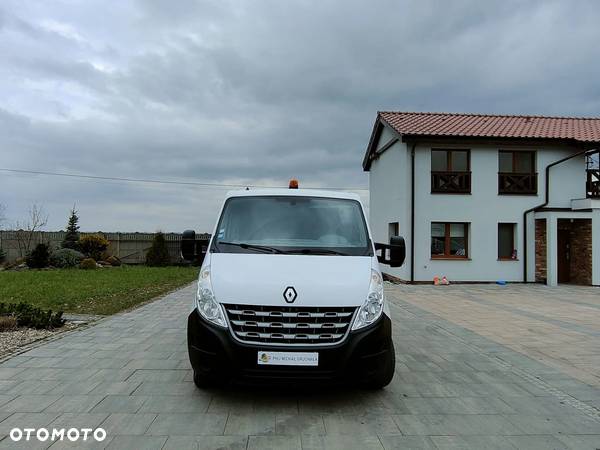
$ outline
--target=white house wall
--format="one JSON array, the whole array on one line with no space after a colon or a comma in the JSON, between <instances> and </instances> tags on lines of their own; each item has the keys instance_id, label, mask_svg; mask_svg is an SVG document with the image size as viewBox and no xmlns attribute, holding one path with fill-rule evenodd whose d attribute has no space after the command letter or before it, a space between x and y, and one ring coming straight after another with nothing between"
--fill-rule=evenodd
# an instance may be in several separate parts
<instances>
[{"instance_id":1,"label":"white house wall","mask_svg":"<svg viewBox=\"0 0 600 450\"><path fill-rule=\"evenodd\" d=\"M431 147L419 146L416 152L415 222L420 225L415 227L415 279L423 281L446 275L449 279L459 281L523 281L523 211L544 202L545 188L545 167L551 163L572 154L574 150L556 149L537 149L538 196L498 195L498 147L471 147L471 195L430 194ZM435 260L430 258L430 222L469 222L469 260ZM551 169L552 186L549 207L569 207L571 199L585 197L585 165L582 157ZM500 222L516 223L516 237L517 261L499 261L497 257L497 229ZM528 227L528 280L532 280L535 269L534 232L534 222L531 216Z\"/></svg>"},{"instance_id":2,"label":"white house wall","mask_svg":"<svg viewBox=\"0 0 600 450\"><path fill-rule=\"evenodd\" d=\"M399 234L405 238L408 248L410 240L410 154L405 143L398 141L383 153L378 160L373 161L369 175L369 187L370 195L369 206L370 226L375 242L387 243L389 241L388 230L388 223L399 222ZM404 265L398 268L381 267L385 272L403 279L410 279L410 261L407 247L407 259ZM390 140L384 137L379 141L384 143Z\"/></svg>"},{"instance_id":3,"label":"white house wall","mask_svg":"<svg viewBox=\"0 0 600 450\"><path fill-rule=\"evenodd\" d=\"M454 148L470 148L471 154L472 189L470 195L444 194L431 194L431 146L418 145L415 151L415 281L431 281L434 276L446 276L452 281L523 281L523 211L544 202L545 190L545 166L571 154L576 150L561 148L537 148L538 196L498 195L498 150L503 147L479 146L454 146ZM370 224L376 241L388 241L388 223L397 221L400 225L400 234L406 238L408 251L410 247L410 148L404 143L398 142L372 163L370 171ZM430 223L437 222L469 222L469 260L438 260L430 258ZM572 198L585 198L585 164L582 156L551 169L550 207L569 207ZM499 222L517 223L516 242L518 261L498 261L497 256L497 231ZM535 263L533 213L528 216L528 281L534 281ZM402 268L394 269L383 267L385 272L405 280L410 280L410 254L407 250L407 261ZM434 148L453 148L435 144Z\"/></svg>"}]
</instances>

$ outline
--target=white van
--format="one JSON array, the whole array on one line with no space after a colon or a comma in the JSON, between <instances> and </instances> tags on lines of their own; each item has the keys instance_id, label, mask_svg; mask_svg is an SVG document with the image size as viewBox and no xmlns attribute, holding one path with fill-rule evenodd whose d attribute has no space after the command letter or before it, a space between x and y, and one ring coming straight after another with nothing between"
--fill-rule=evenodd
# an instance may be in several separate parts
<instances>
[{"instance_id":1,"label":"white van","mask_svg":"<svg viewBox=\"0 0 600 450\"><path fill-rule=\"evenodd\" d=\"M400 266L405 259L404 238L393 236L389 244L373 244L360 199L355 194L289 188L291 189L247 190L228 193L201 268L193 310L188 319L188 348L196 386L203 387L233 379L280 381L354 380L368 387L381 388L390 382L394 373L395 360L389 309L385 302L382 277L378 263ZM194 231L185 231L182 243L182 256L189 261L195 258Z\"/></svg>"}]
</instances>

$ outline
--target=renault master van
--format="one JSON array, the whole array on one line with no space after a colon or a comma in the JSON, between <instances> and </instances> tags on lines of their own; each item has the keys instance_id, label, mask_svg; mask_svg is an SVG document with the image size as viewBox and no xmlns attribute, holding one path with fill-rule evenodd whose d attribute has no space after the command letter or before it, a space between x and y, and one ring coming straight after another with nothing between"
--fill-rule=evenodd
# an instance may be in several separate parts
<instances>
[{"instance_id":1,"label":"renault master van","mask_svg":"<svg viewBox=\"0 0 600 450\"><path fill-rule=\"evenodd\" d=\"M189 355L196 385L200 388L234 379L299 382L333 380L352 380L368 387L381 388L391 381L394 373L395 357L389 308L386 304L379 262L396 267L403 263L405 255L404 239L394 236L388 244L373 244L362 205L357 195L305 189L277 189L273 190L247 190L228 193L200 270L192 311L188 318L187 334ZM182 242L182 256L190 261L195 258L194 231L185 231Z\"/></svg>"}]
</instances>

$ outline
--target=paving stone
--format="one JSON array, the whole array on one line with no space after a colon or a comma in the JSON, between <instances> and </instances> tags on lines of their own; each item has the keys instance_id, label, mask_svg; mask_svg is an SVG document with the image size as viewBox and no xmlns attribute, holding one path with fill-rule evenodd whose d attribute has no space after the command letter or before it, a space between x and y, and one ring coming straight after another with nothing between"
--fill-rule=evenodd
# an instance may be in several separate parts
<instances>
[{"instance_id":1,"label":"paving stone","mask_svg":"<svg viewBox=\"0 0 600 450\"><path fill-rule=\"evenodd\" d=\"M71 413L84 413L89 411L105 397L101 395L68 395L60 398L47 407L44 411L48 412Z\"/></svg>"},{"instance_id":2,"label":"paving stone","mask_svg":"<svg viewBox=\"0 0 600 450\"><path fill-rule=\"evenodd\" d=\"M276 417L276 434L290 435L301 434L316 434L318 435L326 433L323 418L321 415L292 415L286 414L282 415L278 414Z\"/></svg>"},{"instance_id":3,"label":"paving stone","mask_svg":"<svg viewBox=\"0 0 600 450\"><path fill-rule=\"evenodd\" d=\"M210 401L206 397L196 396L185 397L181 396L148 396L147 399L139 410L139 412L164 413L202 413L206 412Z\"/></svg>"},{"instance_id":4,"label":"paving stone","mask_svg":"<svg viewBox=\"0 0 600 450\"><path fill-rule=\"evenodd\" d=\"M298 436L272 435L274 436L249 436L247 450L302 450L301 438Z\"/></svg>"},{"instance_id":5,"label":"paving stone","mask_svg":"<svg viewBox=\"0 0 600 450\"><path fill-rule=\"evenodd\" d=\"M114 437L106 448L109 450L129 450L133 449L138 450L161 450L167 439L165 436L130 436L123 435Z\"/></svg>"},{"instance_id":6,"label":"paving stone","mask_svg":"<svg viewBox=\"0 0 600 450\"><path fill-rule=\"evenodd\" d=\"M502 436L431 436L431 439L435 445L435 448L442 450L515 450L515 448L507 438ZM524 447L523 450L529 450L529 447ZM549 447L544 450L547 450L551 447Z\"/></svg>"},{"instance_id":7,"label":"paving stone","mask_svg":"<svg viewBox=\"0 0 600 450\"><path fill-rule=\"evenodd\" d=\"M409 411L416 414L489 414L512 413L516 412L512 408L500 399L492 397L463 397L459 398L425 398L417 399L411 398L405 399L405 404Z\"/></svg>"},{"instance_id":8,"label":"paving stone","mask_svg":"<svg viewBox=\"0 0 600 450\"><path fill-rule=\"evenodd\" d=\"M324 419L326 434L352 434L356 433L362 435L366 435L371 434L376 435L401 434L391 415L379 415L375 416L371 415L362 416L348 415L324 415Z\"/></svg>"},{"instance_id":9,"label":"paving stone","mask_svg":"<svg viewBox=\"0 0 600 450\"><path fill-rule=\"evenodd\" d=\"M91 395L130 395L138 388L141 383L135 381L131 382L119 381L106 381L104 382L96 383L92 390L88 392Z\"/></svg>"},{"instance_id":10,"label":"paving stone","mask_svg":"<svg viewBox=\"0 0 600 450\"><path fill-rule=\"evenodd\" d=\"M507 415L506 418L511 422L526 432L525 434L535 435L556 434L591 434L600 433L600 422L596 421L584 416L577 416L537 415L529 415L520 414L516 415Z\"/></svg>"},{"instance_id":11,"label":"paving stone","mask_svg":"<svg viewBox=\"0 0 600 450\"><path fill-rule=\"evenodd\" d=\"M428 437L412 436L386 435L388 436L379 436L380 440L385 450L435 450L436 448L433 443Z\"/></svg>"},{"instance_id":12,"label":"paving stone","mask_svg":"<svg viewBox=\"0 0 600 450\"><path fill-rule=\"evenodd\" d=\"M141 408L142 404L146 401L147 397L143 396L108 395L96 405L93 408L90 412L109 413L135 413Z\"/></svg>"},{"instance_id":13,"label":"paving stone","mask_svg":"<svg viewBox=\"0 0 600 450\"><path fill-rule=\"evenodd\" d=\"M201 450L222 450L226 449L231 450L246 450L248 442L248 436L237 436L171 436L170 435L162 450L192 450L196 449Z\"/></svg>"},{"instance_id":14,"label":"paving stone","mask_svg":"<svg viewBox=\"0 0 600 450\"><path fill-rule=\"evenodd\" d=\"M227 414L185 414L178 413L174 414L159 414L151 425L147 433L150 435L212 435L223 434L227 420ZM239 430L237 434L241 434ZM229 434L235 434L234 432Z\"/></svg>"},{"instance_id":15,"label":"paving stone","mask_svg":"<svg viewBox=\"0 0 600 450\"><path fill-rule=\"evenodd\" d=\"M322 436L316 435L303 435L301 438L302 449L307 450L383 450L384 448L377 436L347 435L326 435Z\"/></svg>"},{"instance_id":16,"label":"paving stone","mask_svg":"<svg viewBox=\"0 0 600 450\"><path fill-rule=\"evenodd\" d=\"M229 414L224 434L234 434L259 435L275 433L276 418L275 414L253 413L241 414Z\"/></svg>"},{"instance_id":17,"label":"paving stone","mask_svg":"<svg viewBox=\"0 0 600 450\"><path fill-rule=\"evenodd\" d=\"M26 394L29 395L41 395L46 394L52 389L57 386L62 384L59 380L49 380L41 381L27 380L22 381L18 381L13 385L11 387L7 387L5 394L14 396Z\"/></svg>"},{"instance_id":18,"label":"paving stone","mask_svg":"<svg viewBox=\"0 0 600 450\"><path fill-rule=\"evenodd\" d=\"M72 428L76 428L80 429L85 428L96 428L106 419L108 415L103 413L63 413L50 423L48 427L59 428L57 429L63 428L67 429Z\"/></svg>"},{"instance_id":19,"label":"paving stone","mask_svg":"<svg viewBox=\"0 0 600 450\"><path fill-rule=\"evenodd\" d=\"M152 381L151 381L142 381L132 394L137 395L148 395L189 396L202 396L210 399L212 396L201 391L195 386L193 382Z\"/></svg>"},{"instance_id":20,"label":"paving stone","mask_svg":"<svg viewBox=\"0 0 600 450\"><path fill-rule=\"evenodd\" d=\"M510 436L506 437L507 441L511 443L515 447L519 449L534 450L545 450L549 449L556 450L570 450L569 447L565 443L550 435L533 435L531 436Z\"/></svg>"},{"instance_id":21,"label":"paving stone","mask_svg":"<svg viewBox=\"0 0 600 450\"><path fill-rule=\"evenodd\" d=\"M10 367L0 366L0 380L20 379L19 378L21 377L17 377L17 376L25 371L25 368L15 367Z\"/></svg>"},{"instance_id":22,"label":"paving stone","mask_svg":"<svg viewBox=\"0 0 600 450\"><path fill-rule=\"evenodd\" d=\"M419 435L423 436L442 435L517 435L528 434L514 424L509 421L501 415L477 415L473 414L469 415L451 414L439 415L397 415L393 416L394 420L401 431L403 435Z\"/></svg>"},{"instance_id":23,"label":"paving stone","mask_svg":"<svg viewBox=\"0 0 600 450\"><path fill-rule=\"evenodd\" d=\"M123 435L141 435L145 433L156 418L158 414L148 413L112 413L99 425L106 430L108 436Z\"/></svg>"},{"instance_id":24,"label":"paving stone","mask_svg":"<svg viewBox=\"0 0 600 450\"><path fill-rule=\"evenodd\" d=\"M80 440L72 442L67 439L55 441L49 448L53 450L84 449L85 450L103 450L109 445L112 438L107 436L103 441L88 440L84 442Z\"/></svg>"},{"instance_id":25,"label":"paving stone","mask_svg":"<svg viewBox=\"0 0 600 450\"><path fill-rule=\"evenodd\" d=\"M182 382L187 372L188 371L179 369L136 369L134 373L129 377L126 380L132 382L153 381L178 382Z\"/></svg>"},{"instance_id":26,"label":"paving stone","mask_svg":"<svg viewBox=\"0 0 600 450\"><path fill-rule=\"evenodd\" d=\"M559 441L567 445L570 450L584 450L595 449L600 448L600 430L598 434L582 435L561 435L556 437Z\"/></svg>"},{"instance_id":27,"label":"paving stone","mask_svg":"<svg viewBox=\"0 0 600 450\"><path fill-rule=\"evenodd\" d=\"M11 429L16 427L21 428L29 427L30 428L35 428L46 427L60 415L56 413L14 413L9 416L0 422L0 435L4 434L8 435Z\"/></svg>"},{"instance_id":28,"label":"paving stone","mask_svg":"<svg viewBox=\"0 0 600 450\"><path fill-rule=\"evenodd\" d=\"M58 400L62 396L58 395L20 395L12 400L0 406L0 412L40 412L47 408L50 405Z\"/></svg>"}]
</instances>

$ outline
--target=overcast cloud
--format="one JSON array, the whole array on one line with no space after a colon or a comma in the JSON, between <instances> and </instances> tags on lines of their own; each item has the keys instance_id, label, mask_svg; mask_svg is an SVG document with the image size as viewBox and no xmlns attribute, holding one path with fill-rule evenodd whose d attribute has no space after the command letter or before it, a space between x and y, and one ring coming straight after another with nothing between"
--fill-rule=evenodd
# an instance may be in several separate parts
<instances>
[{"instance_id":1,"label":"overcast cloud","mask_svg":"<svg viewBox=\"0 0 600 450\"><path fill-rule=\"evenodd\" d=\"M0 7L0 167L138 178L284 186L291 176L299 178L303 186L367 188L368 174L362 172L361 162L377 110L437 111L600 116L600 32L600 4L595 1L335 1L188 1L4 1ZM125 231L180 231L187 228L210 232L226 189L90 181L0 172L0 203L6 204L9 219L22 221L31 202L42 203L51 217L47 229L64 229L69 208L76 203L84 230ZM369 193L360 191L366 202Z\"/></svg>"}]
</instances>

